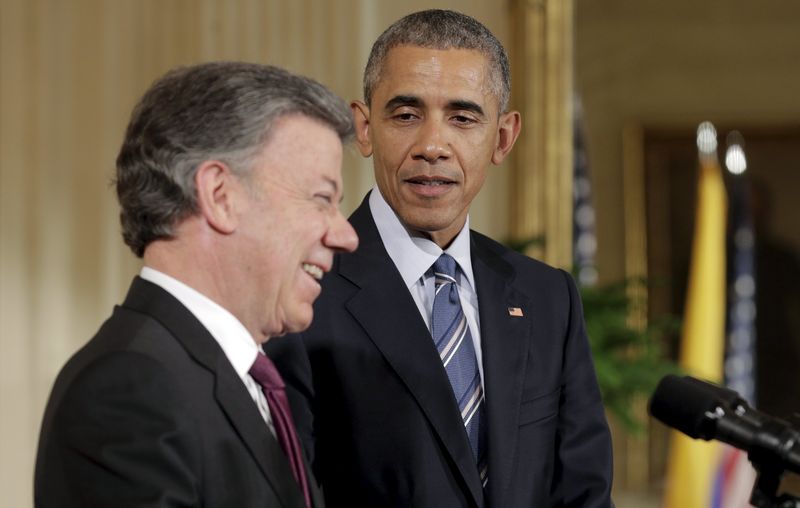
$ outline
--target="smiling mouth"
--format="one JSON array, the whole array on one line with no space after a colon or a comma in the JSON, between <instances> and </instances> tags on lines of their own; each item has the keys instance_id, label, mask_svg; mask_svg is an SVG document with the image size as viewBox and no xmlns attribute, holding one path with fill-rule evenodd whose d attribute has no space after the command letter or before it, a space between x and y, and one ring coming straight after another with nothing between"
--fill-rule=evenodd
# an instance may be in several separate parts
<instances>
[{"instance_id":1,"label":"smiling mouth","mask_svg":"<svg viewBox=\"0 0 800 508\"><path fill-rule=\"evenodd\" d=\"M318 266L312 264L306 263L302 263L302 269L316 280L319 281L322 279L324 271Z\"/></svg>"}]
</instances>

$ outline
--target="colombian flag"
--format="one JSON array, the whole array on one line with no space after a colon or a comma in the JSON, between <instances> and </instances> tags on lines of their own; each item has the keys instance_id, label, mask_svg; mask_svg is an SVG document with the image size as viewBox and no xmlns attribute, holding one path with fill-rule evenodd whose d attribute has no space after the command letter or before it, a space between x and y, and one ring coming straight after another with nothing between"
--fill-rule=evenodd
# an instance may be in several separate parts
<instances>
[{"instance_id":1,"label":"colombian flag","mask_svg":"<svg viewBox=\"0 0 800 508\"><path fill-rule=\"evenodd\" d=\"M680 347L680 365L689 375L718 383L722 382L725 335L726 297L726 229L727 199L720 166L716 154L716 133L712 150L705 151L701 148L698 181L697 203L691 262ZM676 431L672 434L668 462L666 490L664 508L710 508L712 496L722 446L717 443L694 440Z\"/></svg>"}]
</instances>

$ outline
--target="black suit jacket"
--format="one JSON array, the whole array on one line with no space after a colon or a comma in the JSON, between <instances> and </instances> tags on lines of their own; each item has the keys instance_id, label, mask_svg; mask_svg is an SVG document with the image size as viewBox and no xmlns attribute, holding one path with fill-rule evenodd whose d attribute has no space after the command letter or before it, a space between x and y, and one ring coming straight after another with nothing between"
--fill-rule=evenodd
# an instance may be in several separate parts
<instances>
[{"instance_id":1,"label":"black suit jacket","mask_svg":"<svg viewBox=\"0 0 800 508\"><path fill-rule=\"evenodd\" d=\"M40 507L268 507L305 508L305 502L278 442L270 433L250 395L216 341L202 325L180 302L160 287L136 277L125 301L100 328L96 336L67 363L55 382L42 425L35 475L35 506ZM324 505L309 473L315 507Z\"/></svg>"},{"instance_id":2,"label":"black suit jacket","mask_svg":"<svg viewBox=\"0 0 800 508\"><path fill-rule=\"evenodd\" d=\"M488 486L484 493L450 383L420 312L382 244L366 199L350 219L360 238L360 247L354 254L338 256L331 272L325 278L311 328L302 334L302 342L285 337L268 346L281 369L314 414L314 425L301 429L305 440L316 443L315 469L330 507L489 507L499 508L564 506L609 507L612 470L611 443L587 341L579 296L570 275L514 252L477 233L471 232L471 254L478 295L488 427ZM524 316L512 316L509 308L520 308ZM309 360L314 380L306 373ZM307 353L298 350L304 343Z\"/></svg>"}]
</instances>

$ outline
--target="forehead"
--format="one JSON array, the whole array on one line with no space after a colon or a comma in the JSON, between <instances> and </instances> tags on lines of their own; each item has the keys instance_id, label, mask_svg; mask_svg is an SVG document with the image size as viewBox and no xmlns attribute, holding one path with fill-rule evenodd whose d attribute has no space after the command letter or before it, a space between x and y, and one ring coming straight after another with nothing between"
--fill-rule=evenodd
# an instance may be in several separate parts
<instances>
[{"instance_id":1,"label":"forehead","mask_svg":"<svg viewBox=\"0 0 800 508\"><path fill-rule=\"evenodd\" d=\"M469 99L483 104L496 101L492 92L489 60L484 54L476 50L462 49L434 49L415 46L399 46L389 50L373 95L373 105L381 107L395 95L414 95L426 100L440 98L445 100L462 99Z\"/></svg>"},{"instance_id":2,"label":"forehead","mask_svg":"<svg viewBox=\"0 0 800 508\"><path fill-rule=\"evenodd\" d=\"M278 119L272 127L272 131L263 148L259 166L266 177L272 179L295 181L299 184L313 180L339 182L341 177L342 143L333 129L319 121L302 115L290 115Z\"/></svg>"}]
</instances>

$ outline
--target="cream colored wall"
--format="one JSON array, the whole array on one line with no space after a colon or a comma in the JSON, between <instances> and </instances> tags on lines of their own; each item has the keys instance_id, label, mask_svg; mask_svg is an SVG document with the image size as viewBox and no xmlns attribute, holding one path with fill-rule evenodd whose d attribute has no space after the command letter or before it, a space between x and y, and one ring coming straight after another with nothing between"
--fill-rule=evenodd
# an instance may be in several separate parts
<instances>
[{"instance_id":1,"label":"cream colored wall","mask_svg":"<svg viewBox=\"0 0 800 508\"><path fill-rule=\"evenodd\" d=\"M2 506L30 507L34 455L43 408L56 373L70 355L88 339L123 296L132 275L139 269L139 261L125 248L118 234L118 210L110 183L114 160L131 108L148 84L172 66L216 59L236 59L276 64L321 80L347 99L360 97L360 75L373 39L392 21L409 12L428 7L453 7L480 19L505 41L507 32L507 10L500 1L291 0L0 0L0 497ZM508 235L507 170L495 169L473 208L473 226L501 239ZM353 153L345 162L346 199L343 208L350 212L372 184L371 165Z\"/></svg>"},{"instance_id":2,"label":"cream colored wall","mask_svg":"<svg viewBox=\"0 0 800 508\"><path fill-rule=\"evenodd\" d=\"M681 126L693 130L703 119L730 125L798 125L800 118L800 2L793 0L669 0L576 0L575 85L583 100L595 206L597 211L599 247L597 264L602 281L620 280L626 273L624 216L622 131L626 123L650 126Z\"/></svg>"}]
</instances>

